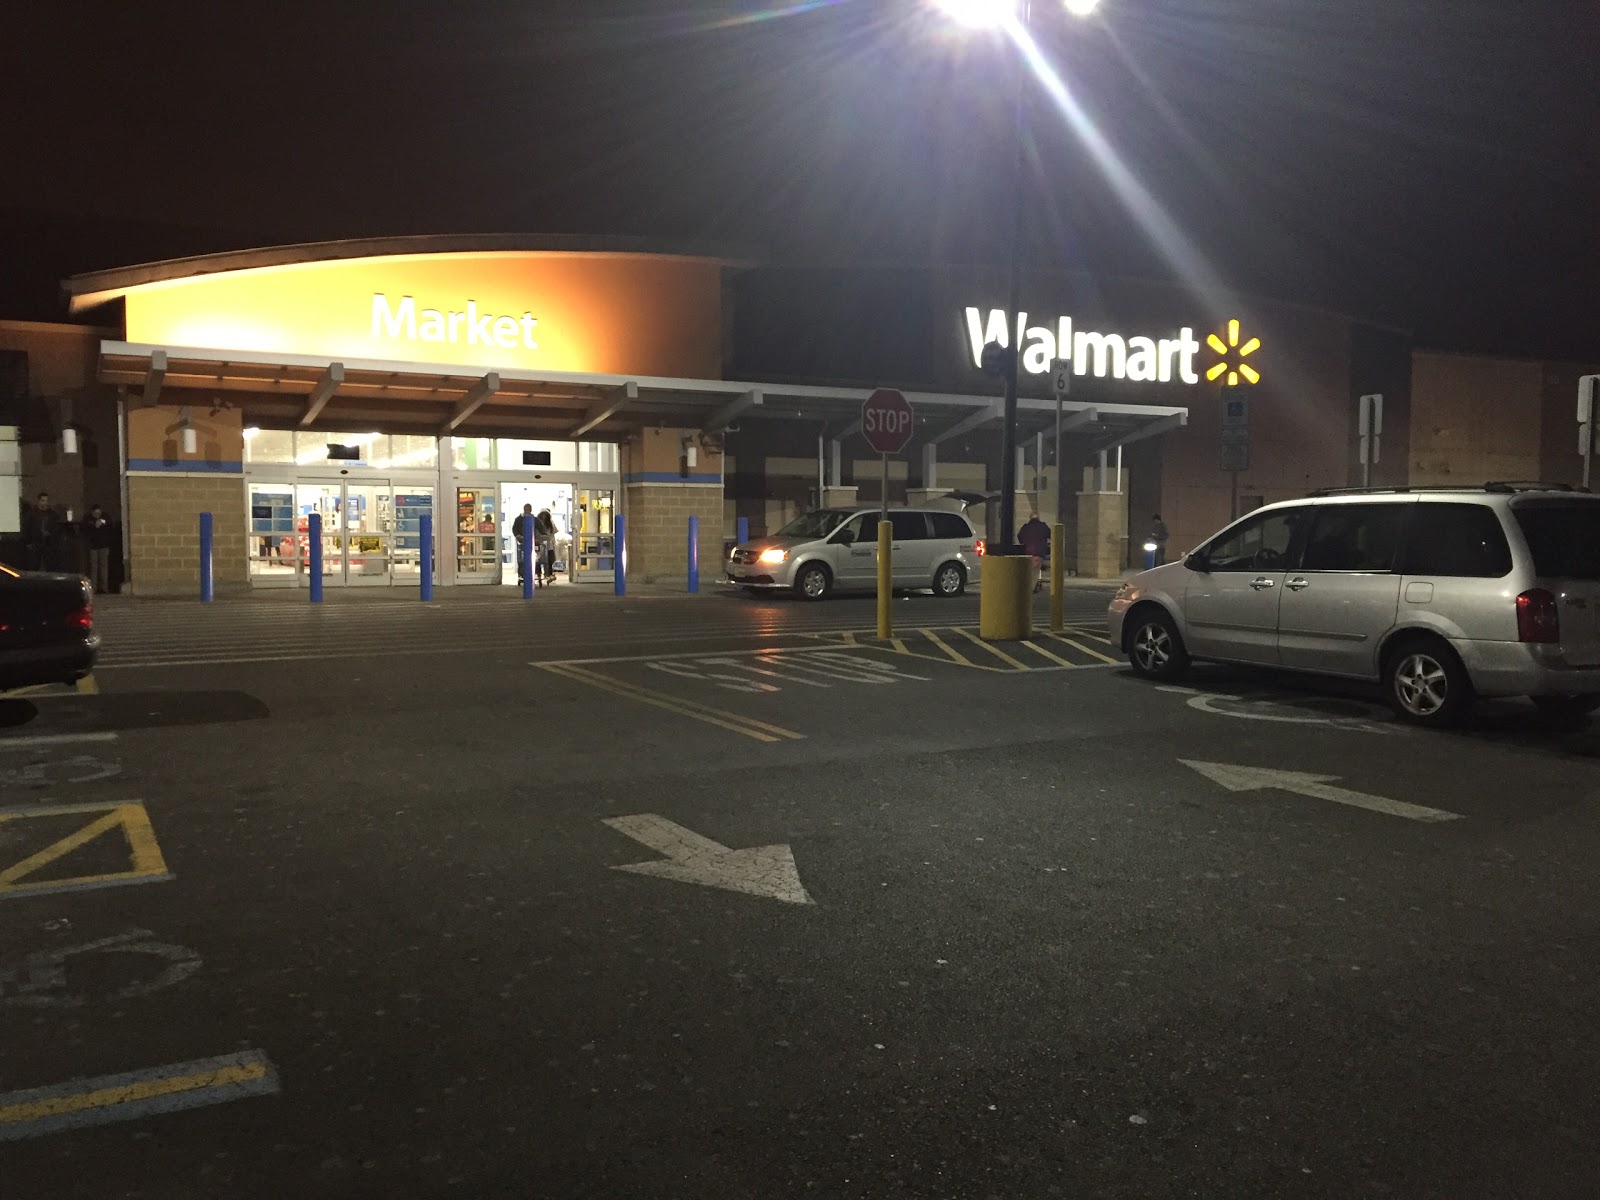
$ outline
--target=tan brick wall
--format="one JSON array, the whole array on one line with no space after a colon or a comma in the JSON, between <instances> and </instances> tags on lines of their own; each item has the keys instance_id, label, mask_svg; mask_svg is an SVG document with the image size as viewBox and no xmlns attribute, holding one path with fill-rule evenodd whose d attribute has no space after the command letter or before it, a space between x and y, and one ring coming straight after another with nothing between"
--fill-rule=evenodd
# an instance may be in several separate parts
<instances>
[{"instance_id":1,"label":"tan brick wall","mask_svg":"<svg viewBox=\"0 0 1600 1200\"><path fill-rule=\"evenodd\" d=\"M687 575L688 517L699 516L699 563L702 588L709 587L721 571L725 508L722 486L718 485L630 484L625 488L629 577L643 582L685 580Z\"/></svg>"},{"instance_id":2,"label":"tan brick wall","mask_svg":"<svg viewBox=\"0 0 1600 1200\"><path fill-rule=\"evenodd\" d=\"M1113 493L1083 493L1078 496L1077 543L1077 571L1080 576L1107 579L1119 577L1123 569L1128 525L1127 492Z\"/></svg>"},{"instance_id":3,"label":"tan brick wall","mask_svg":"<svg viewBox=\"0 0 1600 1200\"><path fill-rule=\"evenodd\" d=\"M199 513L209 510L213 515L214 579L217 590L247 586L245 486L240 475L194 476L177 474L128 476L131 585L135 595L199 594Z\"/></svg>"}]
</instances>

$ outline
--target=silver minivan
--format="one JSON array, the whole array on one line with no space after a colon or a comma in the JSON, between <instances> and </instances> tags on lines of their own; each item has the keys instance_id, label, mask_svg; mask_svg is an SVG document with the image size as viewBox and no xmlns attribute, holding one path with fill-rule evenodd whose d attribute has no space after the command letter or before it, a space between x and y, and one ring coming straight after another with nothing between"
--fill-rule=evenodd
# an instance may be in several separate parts
<instances>
[{"instance_id":1,"label":"silver minivan","mask_svg":"<svg viewBox=\"0 0 1600 1200\"><path fill-rule=\"evenodd\" d=\"M769 536L734 546L726 562L727 582L753 592L789 589L805 599L819 600L836 591L873 591L877 584L877 530L881 509L875 508L827 508L807 512ZM888 513L893 536L891 557L895 589L930 589L939 597L955 597L980 578L980 547L974 529L962 513L936 509L893 508Z\"/></svg>"},{"instance_id":2,"label":"silver minivan","mask_svg":"<svg viewBox=\"0 0 1600 1200\"><path fill-rule=\"evenodd\" d=\"M1401 719L1426 726L1458 722L1476 697L1525 696L1554 717L1577 721L1600 705L1600 497L1560 485L1493 483L1471 488L1339 489L1257 509L1229 526L1183 559L1134 576L1118 591L1109 608L1110 638L1127 653L1135 673L1158 680L1174 680L1195 658L1381 681L1387 699Z\"/></svg>"}]
</instances>

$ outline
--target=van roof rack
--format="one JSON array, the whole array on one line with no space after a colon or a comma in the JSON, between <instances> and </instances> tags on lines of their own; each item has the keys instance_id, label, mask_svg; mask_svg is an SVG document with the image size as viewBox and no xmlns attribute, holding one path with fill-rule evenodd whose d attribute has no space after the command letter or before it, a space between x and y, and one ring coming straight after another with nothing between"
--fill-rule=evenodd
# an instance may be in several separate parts
<instances>
[{"instance_id":1,"label":"van roof rack","mask_svg":"<svg viewBox=\"0 0 1600 1200\"><path fill-rule=\"evenodd\" d=\"M1588 494L1588 488L1566 483L1539 481L1489 481L1481 484L1469 485L1437 485L1362 487L1332 487L1313 490L1306 495L1311 498L1343 496L1450 492L1459 493L1493 493L1502 494L1526 491L1552 491Z\"/></svg>"},{"instance_id":2,"label":"van roof rack","mask_svg":"<svg viewBox=\"0 0 1600 1200\"><path fill-rule=\"evenodd\" d=\"M1588 488L1566 483L1529 480L1513 480L1511 481L1491 481L1484 485L1485 490L1499 492L1539 491L1574 492L1589 492Z\"/></svg>"}]
</instances>

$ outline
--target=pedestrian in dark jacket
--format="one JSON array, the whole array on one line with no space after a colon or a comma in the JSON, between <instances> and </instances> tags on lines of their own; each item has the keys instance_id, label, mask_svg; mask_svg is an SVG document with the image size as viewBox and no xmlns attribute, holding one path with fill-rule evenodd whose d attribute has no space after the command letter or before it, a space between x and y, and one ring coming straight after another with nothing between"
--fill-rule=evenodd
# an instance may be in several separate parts
<instances>
[{"instance_id":1,"label":"pedestrian in dark jacket","mask_svg":"<svg viewBox=\"0 0 1600 1200\"><path fill-rule=\"evenodd\" d=\"M40 492L34 506L24 514L22 530L28 570L49 570L55 565L56 548L60 539L61 523L59 516L51 506L48 493Z\"/></svg>"},{"instance_id":2,"label":"pedestrian in dark jacket","mask_svg":"<svg viewBox=\"0 0 1600 1200\"><path fill-rule=\"evenodd\" d=\"M112 524L100 505L96 504L91 506L82 524L89 550L91 584L96 595L108 592L109 567L114 533Z\"/></svg>"}]
</instances>

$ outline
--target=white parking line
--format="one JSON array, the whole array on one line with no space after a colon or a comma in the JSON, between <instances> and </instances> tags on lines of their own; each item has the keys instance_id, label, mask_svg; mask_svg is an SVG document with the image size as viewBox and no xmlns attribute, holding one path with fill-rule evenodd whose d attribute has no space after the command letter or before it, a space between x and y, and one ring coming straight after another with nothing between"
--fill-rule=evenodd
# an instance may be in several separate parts
<instances>
[{"instance_id":1,"label":"white parking line","mask_svg":"<svg viewBox=\"0 0 1600 1200\"><path fill-rule=\"evenodd\" d=\"M118 736L117 732L92 732L88 733L40 735L25 737L0 738L0 751L32 748L42 746L66 744L81 742L107 742L117 740Z\"/></svg>"}]
</instances>

